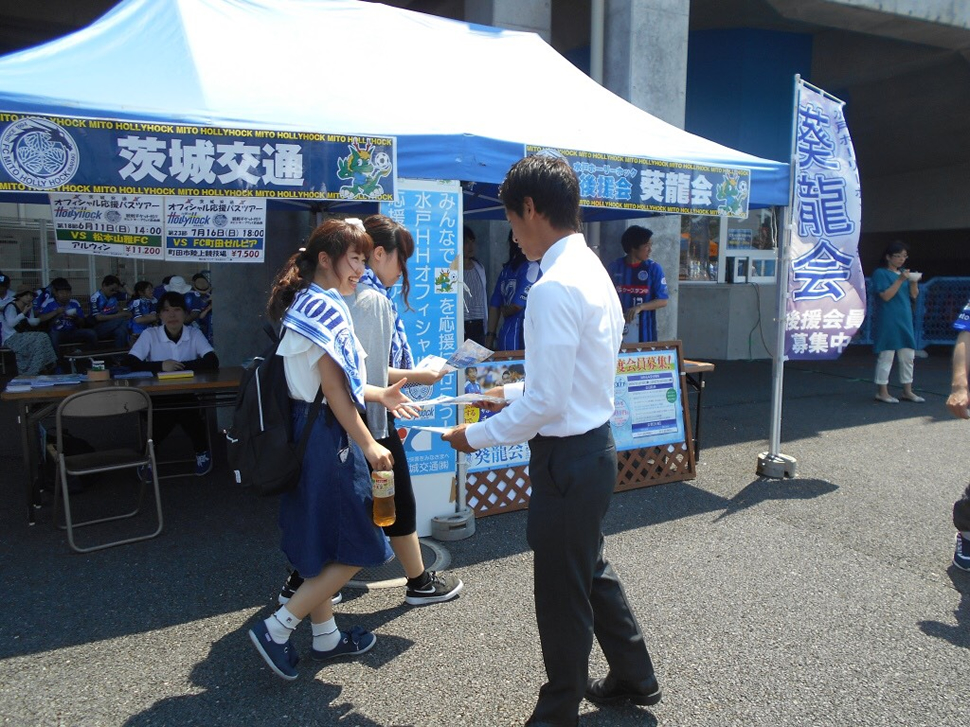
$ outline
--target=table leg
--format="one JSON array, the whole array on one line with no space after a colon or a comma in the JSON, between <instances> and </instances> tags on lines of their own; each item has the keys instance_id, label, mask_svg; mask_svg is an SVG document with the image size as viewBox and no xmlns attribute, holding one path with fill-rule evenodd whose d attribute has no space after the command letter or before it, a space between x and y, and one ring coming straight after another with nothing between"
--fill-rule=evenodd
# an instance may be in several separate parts
<instances>
[{"instance_id":1,"label":"table leg","mask_svg":"<svg viewBox=\"0 0 970 727\"><path fill-rule=\"evenodd\" d=\"M18 405L18 419L21 431L22 452L24 465L24 481L28 520L28 525L33 525L35 521L34 504L34 495L35 469L31 436L31 429L29 405L21 401Z\"/></svg>"},{"instance_id":2,"label":"table leg","mask_svg":"<svg viewBox=\"0 0 970 727\"><path fill-rule=\"evenodd\" d=\"M702 397L705 386L703 371L698 373L697 398L695 413L695 427L694 431L695 447L695 462L700 460L701 425L702 403Z\"/></svg>"}]
</instances>

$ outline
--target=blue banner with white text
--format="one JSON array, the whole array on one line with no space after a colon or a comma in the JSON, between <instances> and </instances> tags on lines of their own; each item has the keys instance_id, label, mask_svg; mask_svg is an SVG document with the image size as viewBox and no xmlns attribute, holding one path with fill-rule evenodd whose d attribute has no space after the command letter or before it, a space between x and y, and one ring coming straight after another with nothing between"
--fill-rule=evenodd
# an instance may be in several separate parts
<instances>
[{"instance_id":1,"label":"blue banner with white text","mask_svg":"<svg viewBox=\"0 0 970 727\"><path fill-rule=\"evenodd\" d=\"M83 118L0 112L0 192L57 192L61 193L284 198L288 199L393 201L397 171L395 138L299 131L212 127L172 123Z\"/></svg>"},{"instance_id":2,"label":"blue banner with white text","mask_svg":"<svg viewBox=\"0 0 970 727\"><path fill-rule=\"evenodd\" d=\"M835 359L843 352L865 319L866 305L865 281L858 254L861 219L861 190L854 149L843 111L844 104L799 80L796 98L798 109L794 139L794 187L791 228L789 288L785 326L785 353L788 360Z\"/></svg>"},{"instance_id":3,"label":"blue banner with white text","mask_svg":"<svg viewBox=\"0 0 970 727\"><path fill-rule=\"evenodd\" d=\"M557 149L527 145L526 156L539 152L556 154L566 159L577 175L580 185L580 205L587 207L598 207L670 214L724 216L742 218L748 216L751 171L743 168L727 168L584 151Z\"/></svg>"},{"instance_id":4,"label":"blue banner with white text","mask_svg":"<svg viewBox=\"0 0 970 727\"><path fill-rule=\"evenodd\" d=\"M457 182L441 182L417 180L399 180L397 201L381 205L381 212L406 227L414 238L414 252L408 260L410 290L406 306L399 285L395 287L395 302L405 326L416 364L431 354L446 359L458 349L457 329L460 298L456 258L461 254L462 192ZM403 437L411 475L455 473L457 464L456 452L437 433L407 428L411 425L451 427L456 425L456 406L437 406L422 409L418 419L398 421L403 425L397 433ZM414 401L422 401L442 395L455 396L458 376L452 371L434 386L409 386L404 390Z\"/></svg>"}]
</instances>

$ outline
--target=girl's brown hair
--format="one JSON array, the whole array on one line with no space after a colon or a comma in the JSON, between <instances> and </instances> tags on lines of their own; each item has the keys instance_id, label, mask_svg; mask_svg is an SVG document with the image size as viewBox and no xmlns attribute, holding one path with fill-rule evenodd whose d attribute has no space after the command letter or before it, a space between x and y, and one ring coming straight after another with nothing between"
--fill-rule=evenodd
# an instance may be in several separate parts
<instances>
[{"instance_id":1,"label":"girl's brown hair","mask_svg":"<svg viewBox=\"0 0 970 727\"><path fill-rule=\"evenodd\" d=\"M414 252L414 242L411 233L402 225L385 215L371 215L364 220L364 225L373 242L375 247L382 247L389 253L397 252L401 267L402 291L405 306L409 309L408 296L410 287L407 266L407 260Z\"/></svg>"},{"instance_id":2,"label":"girl's brown hair","mask_svg":"<svg viewBox=\"0 0 970 727\"><path fill-rule=\"evenodd\" d=\"M365 256L369 256L373 248L371 237L358 224L339 219L329 219L314 229L302 250L292 256L276 275L267 307L267 315L273 322L279 322L299 291L310 286L316 271L320 252L325 253L334 263L344 256L349 250L353 250Z\"/></svg>"}]
</instances>

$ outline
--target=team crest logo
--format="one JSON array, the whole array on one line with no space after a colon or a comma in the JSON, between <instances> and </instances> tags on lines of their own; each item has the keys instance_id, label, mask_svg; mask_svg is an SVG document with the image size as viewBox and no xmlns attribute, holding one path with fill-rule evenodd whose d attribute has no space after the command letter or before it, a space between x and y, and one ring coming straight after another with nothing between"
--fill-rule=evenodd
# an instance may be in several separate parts
<instances>
[{"instance_id":1,"label":"team crest logo","mask_svg":"<svg viewBox=\"0 0 970 727\"><path fill-rule=\"evenodd\" d=\"M0 162L11 177L26 186L42 190L55 189L71 181L79 166L79 152L75 142L68 132L49 120L35 117L26 117L10 124L0 137Z\"/></svg>"},{"instance_id":2,"label":"team crest logo","mask_svg":"<svg viewBox=\"0 0 970 727\"><path fill-rule=\"evenodd\" d=\"M221 227L225 227L228 223L228 216L223 214L217 214L214 218L214 222L216 226Z\"/></svg>"},{"instance_id":3,"label":"team crest logo","mask_svg":"<svg viewBox=\"0 0 970 727\"><path fill-rule=\"evenodd\" d=\"M648 274L646 270L642 270L640 271L639 271L637 276L639 280L643 281L647 279L648 278Z\"/></svg>"}]
</instances>

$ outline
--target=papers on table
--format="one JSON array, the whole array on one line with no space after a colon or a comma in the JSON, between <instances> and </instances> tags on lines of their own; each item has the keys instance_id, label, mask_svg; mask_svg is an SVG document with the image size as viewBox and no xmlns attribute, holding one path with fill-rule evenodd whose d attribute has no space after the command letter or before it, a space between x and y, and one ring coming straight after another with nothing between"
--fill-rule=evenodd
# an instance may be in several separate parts
<instances>
[{"instance_id":1,"label":"papers on table","mask_svg":"<svg viewBox=\"0 0 970 727\"><path fill-rule=\"evenodd\" d=\"M166 371L159 371L156 375L159 380L165 380L189 378L194 377L194 371L190 369L182 369L184 370Z\"/></svg>"},{"instance_id":2,"label":"papers on table","mask_svg":"<svg viewBox=\"0 0 970 727\"><path fill-rule=\"evenodd\" d=\"M31 377L17 377L11 380L5 390L12 393L17 392L24 392L33 389L50 387L55 386L75 386L80 384L82 380L80 376L76 374L58 374L54 375L42 375Z\"/></svg>"},{"instance_id":3,"label":"papers on table","mask_svg":"<svg viewBox=\"0 0 970 727\"><path fill-rule=\"evenodd\" d=\"M119 379L141 379L154 378L154 374L150 371L140 371L132 371L124 373L116 374L112 378Z\"/></svg>"}]
</instances>

